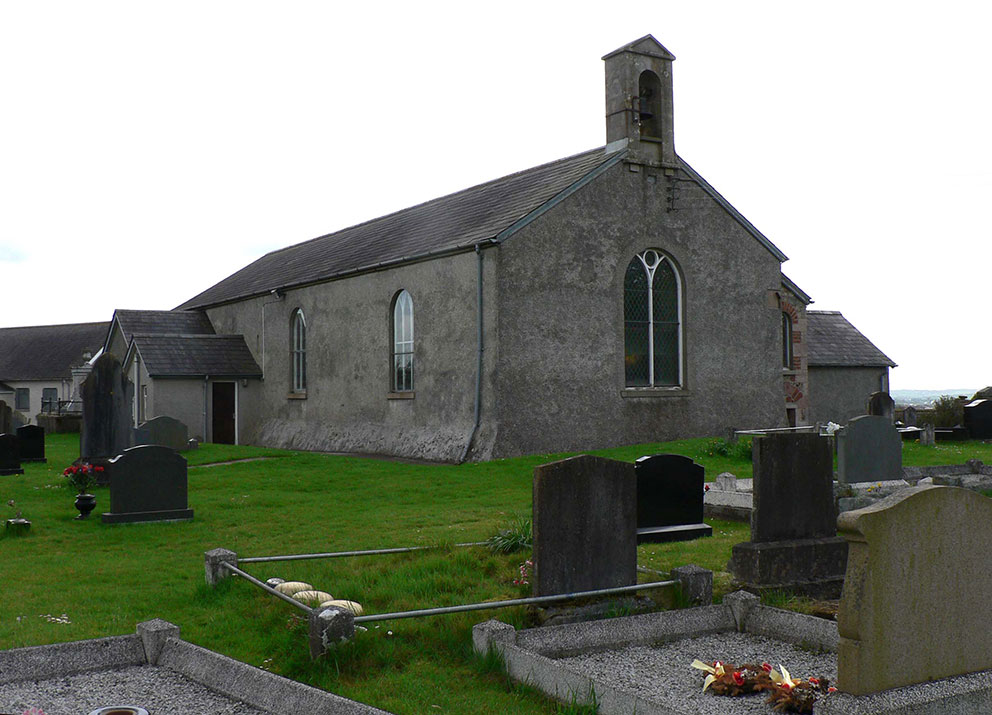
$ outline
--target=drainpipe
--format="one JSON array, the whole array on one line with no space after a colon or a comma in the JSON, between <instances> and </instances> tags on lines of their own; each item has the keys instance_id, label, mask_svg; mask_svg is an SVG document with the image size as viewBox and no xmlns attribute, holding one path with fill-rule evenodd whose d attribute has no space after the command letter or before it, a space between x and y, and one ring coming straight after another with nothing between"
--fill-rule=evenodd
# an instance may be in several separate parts
<instances>
[{"instance_id":1,"label":"drainpipe","mask_svg":"<svg viewBox=\"0 0 992 715\"><path fill-rule=\"evenodd\" d=\"M207 410L208 402L208 386L209 376L205 374L203 385L203 441L207 442L207 418L208 408Z\"/></svg>"},{"instance_id":2,"label":"drainpipe","mask_svg":"<svg viewBox=\"0 0 992 715\"><path fill-rule=\"evenodd\" d=\"M261 303L261 357L262 379L264 381L265 373L265 309L266 305L282 301L285 295L279 288L270 290L270 295L275 296L276 299Z\"/></svg>"},{"instance_id":3,"label":"drainpipe","mask_svg":"<svg viewBox=\"0 0 992 715\"><path fill-rule=\"evenodd\" d=\"M479 428L481 415L481 399L484 344L483 317L483 255L479 243L474 246L477 257L477 359L475 387L474 424L459 461L460 464L465 461L470 448Z\"/></svg>"}]
</instances>

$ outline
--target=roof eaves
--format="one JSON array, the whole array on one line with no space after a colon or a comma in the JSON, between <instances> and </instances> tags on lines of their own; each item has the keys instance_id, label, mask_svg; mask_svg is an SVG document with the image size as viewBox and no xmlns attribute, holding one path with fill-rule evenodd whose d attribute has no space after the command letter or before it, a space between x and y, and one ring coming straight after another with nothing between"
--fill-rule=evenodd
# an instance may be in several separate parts
<instances>
[{"instance_id":1,"label":"roof eaves","mask_svg":"<svg viewBox=\"0 0 992 715\"><path fill-rule=\"evenodd\" d=\"M736 220L755 238L781 262L787 261L788 257L779 249L752 224L728 201L683 159L678 157L681 166L692 179Z\"/></svg>"},{"instance_id":2,"label":"roof eaves","mask_svg":"<svg viewBox=\"0 0 992 715\"><path fill-rule=\"evenodd\" d=\"M501 243L521 229L552 209L614 166L627 156L627 150L622 150L594 168L553 197L501 231L493 240L497 243Z\"/></svg>"},{"instance_id":3,"label":"roof eaves","mask_svg":"<svg viewBox=\"0 0 992 715\"><path fill-rule=\"evenodd\" d=\"M814 302L811 297L807 294L795 283L783 273L781 276L783 286L795 295L807 305L811 304Z\"/></svg>"}]
</instances>

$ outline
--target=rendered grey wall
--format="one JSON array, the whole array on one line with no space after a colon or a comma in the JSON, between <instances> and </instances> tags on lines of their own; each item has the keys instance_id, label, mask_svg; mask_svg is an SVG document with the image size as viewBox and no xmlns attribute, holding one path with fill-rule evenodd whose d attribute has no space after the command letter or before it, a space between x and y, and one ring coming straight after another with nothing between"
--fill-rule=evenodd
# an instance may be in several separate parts
<instances>
[{"instance_id":1,"label":"rendered grey wall","mask_svg":"<svg viewBox=\"0 0 992 715\"><path fill-rule=\"evenodd\" d=\"M270 296L211 309L207 312L218 334L242 334L266 378L250 388L252 404L242 409L241 440L247 443L321 451L349 451L451 461L459 458L472 430L475 398L477 257L473 252L288 291L282 299ZM403 288L413 297L415 334L415 387L413 399L390 399L391 308L393 297ZM307 326L307 398L291 399L290 324L295 309L303 308ZM491 346L495 312L494 250L484 251L487 341ZM494 429L485 424L473 453L480 457L490 454ZM488 352L484 397L488 403L494 357ZM492 411L488 404L483 406L483 416Z\"/></svg>"},{"instance_id":2,"label":"rendered grey wall","mask_svg":"<svg viewBox=\"0 0 992 715\"><path fill-rule=\"evenodd\" d=\"M189 436L209 439L209 435L204 435L203 420L203 381L198 379L158 379L150 382L146 419L159 416L169 416L186 424ZM209 429L209 413L208 415L208 431Z\"/></svg>"},{"instance_id":3,"label":"rendered grey wall","mask_svg":"<svg viewBox=\"0 0 992 715\"><path fill-rule=\"evenodd\" d=\"M809 393L811 421L823 423L831 421L842 425L857 416L867 414L867 402L871 394L879 390L881 377L887 373L888 367L821 367L809 366Z\"/></svg>"},{"instance_id":4,"label":"rendered grey wall","mask_svg":"<svg viewBox=\"0 0 992 715\"><path fill-rule=\"evenodd\" d=\"M722 208L693 184L679 182L678 211L667 211L665 176L642 168L637 174L621 163L509 239L499 249L498 437L494 456L588 448L708 435L723 435L728 428L782 427L786 418L781 369L781 312L768 304L768 291L781 289L780 262ZM629 260L647 248L659 248L674 259L683 278L684 387L673 391L637 392L624 389L623 278Z\"/></svg>"}]
</instances>

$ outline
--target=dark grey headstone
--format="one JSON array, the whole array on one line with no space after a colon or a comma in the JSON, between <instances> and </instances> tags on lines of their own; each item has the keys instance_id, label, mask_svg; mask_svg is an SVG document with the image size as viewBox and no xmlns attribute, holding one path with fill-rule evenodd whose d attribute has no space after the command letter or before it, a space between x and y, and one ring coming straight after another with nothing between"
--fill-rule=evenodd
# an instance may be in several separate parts
<instances>
[{"instance_id":1,"label":"dark grey headstone","mask_svg":"<svg viewBox=\"0 0 992 715\"><path fill-rule=\"evenodd\" d=\"M638 542L661 542L686 540L712 535L712 528L703 523L703 510L704 468L685 456L672 454L640 457L635 463L635 473L637 481L637 532Z\"/></svg>"},{"instance_id":2,"label":"dark grey headstone","mask_svg":"<svg viewBox=\"0 0 992 715\"><path fill-rule=\"evenodd\" d=\"M20 442L15 434L4 433L0 435L0 475L7 475L22 474L20 455Z\"/></svg>"},{"instance_id":3,"label":"dark grey headstone","mask_svg":"<svg viewBox=\"0 0 992 715\"><path fill-rule=\"evenodd\" d=\"M37 425L25 425L17 429L16 434L20 442L20 454L22 462L46 462L45 451L45 432L43 428Z\"/></svg>"},{"instance_id":4,"label":"dark grey headstone","mask_svg":"<svg viewBox=\"0 0 992 715\"><path fill-rule=\"evenodd\" d=\"M888 393L884 392L873 392L869 398L867 408L868 415L886 417L892 422L894 418L894 401Z\"/></svg>"},{"instance_id":5,"label":"dark grey headstone","mask_svg":"<svg viewBox=\"0 0 992 715\"><path fill-rule=\"evenodd\" d=\"M904 409L902 422L907 427L917 427L918 416L916 408L912 406L908 406Z\"/></svg>"},{"instance_id":6,"label":"dark grey headstone","mask_svg":"<svg viewBox=\"0 0 992 715\"><path fill-rule=\"evenodd\" d=\"M187 493L187 464L185 459L175 451L169 448L155 445L144 445L128 449L109 462L110 482L110 512L102 514L103 523L193 519L193 511L188 508Z\"/></svg>"},{"instance_id":7,"label":"dark grey headstone","mask_svg":"<svg viewBox=\"0 0 992 715\"><path fill-rule=\"evenodd\" d=\"M135 431L134 445L157 445L169 447L178 451L184 451L189 449L188 438L188 428L184 423L174 418L165 415L156 417L141 424Z\"/></svg>"},{"instance_id":8,"label":"dark grey headstone","mask_svg":"<svg viewBox=\"0 0 992 715\"><path fill-rule=\"evenodd\" d=\"M992 438L992 399L979 399L973 401L964 407L964 425L973 439L987 439Z\"/></svg>"},{"instance_id":9,"label":"dark grey headstone","mask_svg":"<svg viewBox=\"0 0 992 715\"><path fill-rule=\"evenodd\" d=\"M533 479L533 550L535 566L533 589L534 595L549 595L630 585L636 583L636 479L633 464L583 455L537 467Z\"/></svg>"},{"instance_id":10,"label":"dark grey headstone","mask_svg":"<svg viewBox=\"0 0 992 715\"><path fill-rule=\"evenodd\" d=\"M763 542L836 536L836 514L833 496L833 482L832 455L827 438L811 433L761 435L753 440L753 507L751 523L751 542Z\"/></svg>"},{"instance_id":11,"label":"dark grey headstone","mask_svg":"<svg viewBox=\"0 0 992 715\"><path fill-rule=\"evenodd\" d=\"M80 454L81 458L112 457L118 455L131 445L132 434L131 415L133 396L133 385L123 372L119 361L111 354L104 354L94 363L91 371L81 386L82 402L82 420Z\"/></svg>"},{"instance_id":12,"label":"dark grey headstone","mask_svg":"<svg viewBox=\"0 0 992 715\"><path fill-rule=\"evenodd\" d=\"M0 399L0 433L12 433L14 428L13 427L12 408Z\"/></svg>"},{"instance_id":13,"label":"dark grey headstone","mask_svg":"<svg viewBox=\"0 0 992 715\"><path fill-rule=\"evenodd\" d=\"M836 433L838 466L838 481L845 484L896 480L902 479L902 448L901 437L891 420L882 416L860 416L852 420L843 428Z\"/></svg>"}]
</instances>

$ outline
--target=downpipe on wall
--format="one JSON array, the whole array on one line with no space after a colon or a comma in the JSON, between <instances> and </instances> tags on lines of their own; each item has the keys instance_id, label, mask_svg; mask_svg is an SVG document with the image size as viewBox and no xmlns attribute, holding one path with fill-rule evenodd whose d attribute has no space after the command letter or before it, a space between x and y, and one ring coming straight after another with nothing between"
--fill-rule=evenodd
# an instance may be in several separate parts
<instances>
[{"instance_id":1,"label":"downpipe on wall","mask_svg":"<svg viewBox=\"0 0 992 715\"><path fill-rule=\"evenodd\" d=\"M474 424L458 463L463 463L465 460L477 433L481 419L481 398L484 344L483 317L483 257L480 243L474 246L477 257L477 360L475 386Z\"/></svg>"}]
</instances>

